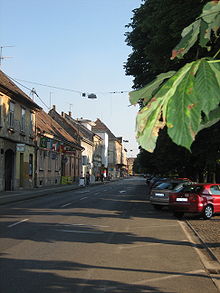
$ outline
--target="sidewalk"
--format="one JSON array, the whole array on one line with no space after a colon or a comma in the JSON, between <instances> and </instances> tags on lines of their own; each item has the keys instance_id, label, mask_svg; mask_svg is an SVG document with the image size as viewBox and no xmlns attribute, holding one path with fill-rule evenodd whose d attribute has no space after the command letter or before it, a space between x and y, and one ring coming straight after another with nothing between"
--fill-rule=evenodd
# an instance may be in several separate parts
<instances>
[{"instance_id":1,"label":"sidewalk","mask_svg":"<svg viewBox=\"0 0 220 293\"><path fill-rule=\"evenodd\" d=\"M77 189L81 189L86 187L85 186L81 186L77 183L73 184L65 185L54 185L52 186L42 187L26 190L6 191L0 192L0 205L6 205L4 204L12 203L25 200L34 198L47 195L54 193L65 192ZM93 186L108 183L106 182L95 182L90 184L90 186Z\"/></svg>"}]
</instances>

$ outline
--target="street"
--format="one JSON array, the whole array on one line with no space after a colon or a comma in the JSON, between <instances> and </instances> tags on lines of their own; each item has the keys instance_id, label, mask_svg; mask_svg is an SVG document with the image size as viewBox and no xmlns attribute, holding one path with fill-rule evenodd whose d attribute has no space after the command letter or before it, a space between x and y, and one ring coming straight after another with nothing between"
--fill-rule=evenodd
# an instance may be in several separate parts
<instances>
[{"instance_id":1,"label":"street","mask_svg":"<svg viewBox=\"0 0 220 293\"><path fill-rule=\"evenodd\" d=\"M152 208L147 199L145 179L140 177L132 177L127 179L56 194L1 206L0 231L1 266L0 293L33 293L72 292L76 293L105 292L123 293L128 292L136 293L147 292L201 292L212 293L219 292L202 263L196 251L195 246L187 235L187 230L183 222L176 220L171 213L156 211Z\"/></svg>"}]
</instances>

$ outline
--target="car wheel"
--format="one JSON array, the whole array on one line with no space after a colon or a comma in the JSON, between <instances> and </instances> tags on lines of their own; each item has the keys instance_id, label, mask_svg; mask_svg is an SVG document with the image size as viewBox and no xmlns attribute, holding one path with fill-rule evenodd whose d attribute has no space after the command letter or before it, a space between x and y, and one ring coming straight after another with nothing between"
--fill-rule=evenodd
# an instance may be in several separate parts
<instances>
[{"instance_id":1,"label":"car wheel","mask_svg":"<svg viewBox=\"0 0 220 293\"><path fill-rule=\"evenodd\" d=\"M177 219L181 219L184 215L184 212L173 212L174 217L179 218Z\"/></svg>"},{"instance_id":2,"label":"car wheel","mask_svg":"<svg viewBox=\"0 0 220 293\"><path fill-rule=\"evenodd\" d=\"M153 205L154 209L159 210L163 209L162 208L162 206L160 205Z\"/></svg>"},{"instance_id":3,"label":"car wheel","mask_svg":"<svg viewBox=\"0 0 220 293\"><path fill-rule=\"evenodd\" d=\"M210 219L213 215L213 209L211 205L207 205L204 210L203 214L203 218L206 219Z\"/></svg>"}]
</instances>

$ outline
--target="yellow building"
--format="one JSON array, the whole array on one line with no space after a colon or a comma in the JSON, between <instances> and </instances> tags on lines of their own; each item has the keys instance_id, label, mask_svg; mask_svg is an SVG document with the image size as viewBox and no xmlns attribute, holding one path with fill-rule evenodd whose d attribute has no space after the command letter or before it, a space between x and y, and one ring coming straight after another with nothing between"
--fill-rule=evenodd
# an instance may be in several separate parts
<instances>
[{"instance_id":1,"label":"yellow building","mask_svg":"<svg viewBox=\"0 0 220 293\"><path fill-rule=\"evenodd\" d=\"M34 175L35 153L35 145L34 141L35 137L35 112L41 108L30 98L13 82L0 70L0 191L7 190L14 190L22 188L30 188L34 187Z\"/></svg>"}]
</instances>

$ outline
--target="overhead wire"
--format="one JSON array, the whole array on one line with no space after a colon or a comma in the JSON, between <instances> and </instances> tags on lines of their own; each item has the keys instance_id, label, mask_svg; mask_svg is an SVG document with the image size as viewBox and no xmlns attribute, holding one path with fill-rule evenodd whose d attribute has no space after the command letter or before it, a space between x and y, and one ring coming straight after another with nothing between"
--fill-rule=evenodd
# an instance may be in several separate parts
<instances>
[{"instance_id":1,"label":"overhead wire","mask_svg":"<svg viewBox=\"0 0 220 293\"><path fill-rule=\"evenodd\" d=\"M14 78L11 77L6 74L8 78L9 78L15 82L16 83L28 90L32 93L36 95L44 106L49 110L50 108L37 93L35 89L31 89L22 84L21 82L24 82L41 86L47 87L65 91L74 92L79 94L83 97L87 95L86 94L85 91L80 91L78 90L61 87L49 85L37 82L30 81ZM122 90L124 91L116 91L102 92L98 92L96 93L103 94L121 94L131 92L126 90L127 91Z\"/></svg>"},{"instance_id":2,"label":"overhead wire","mask_svg":"<svg viewBox=\"0 0 220 293\"><path fill-rule=\"evenodd\" d=\"M87 91L81 91L73 89L61 87L54 86L50 85L37 82L24 80L15 78L13 80L29 83L38 85L42 86L56 89L60 90L73 92L81 94L83 94ZM123 91L119 91L99 92L96 93L107 94L118 94L127 93L131 91L125 90L121 90Z\"/></svg>"},{"instance_id":3,"label":"overhead wire","mask_svg":"<svg viewBox=\"0 0 220 293\"><path fill-rule=\"evenodd\" d=\"M30 91L32 93L36 95L42 103L47 109L50 109L50 106L49 108L47 104L46 106L46 104L37 93L35 89L34 90L27 87L21 83L19 82L15 79L11 77L6 74L7 77L12 80L16 83Z\"/></svg>"}]
</instances>

